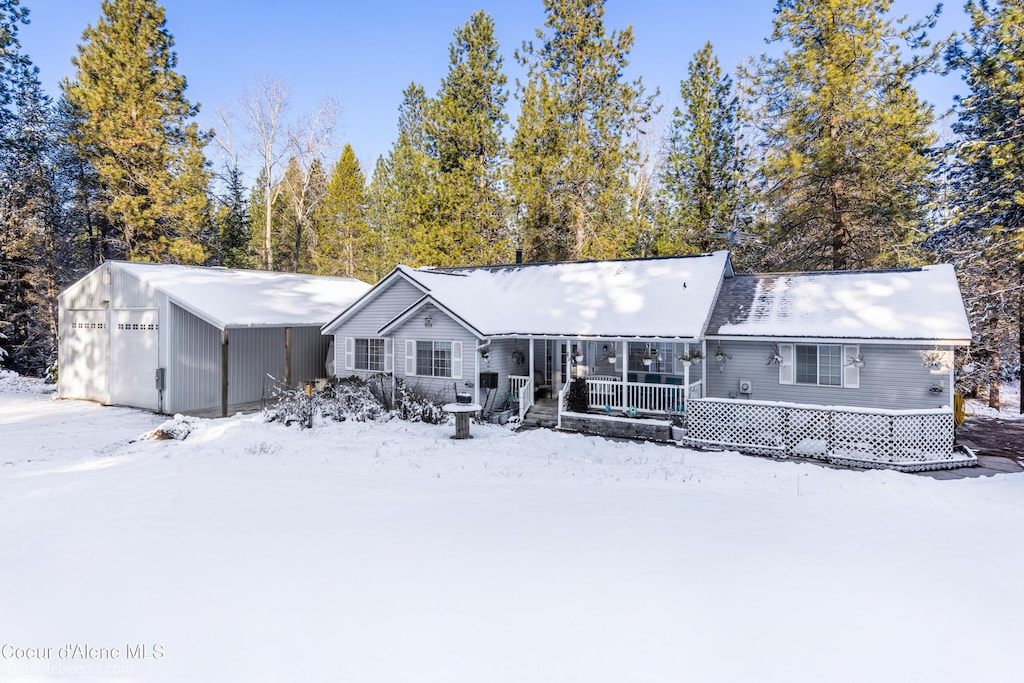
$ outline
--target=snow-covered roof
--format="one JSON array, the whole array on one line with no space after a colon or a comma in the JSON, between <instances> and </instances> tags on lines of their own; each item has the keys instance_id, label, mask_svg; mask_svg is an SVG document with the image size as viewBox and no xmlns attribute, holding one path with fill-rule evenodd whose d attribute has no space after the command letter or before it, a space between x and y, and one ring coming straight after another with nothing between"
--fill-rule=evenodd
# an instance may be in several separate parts
<instances>
[{"instance_id":1,"label":"snow-covered roof","mask_svg":"<svg viewBox=\"0 0 1024 683\"><path fill-rule=\"evenodd\" d=\"M722 289L708 328L708 336L741 336L783 338L842 338L846 339L969 342L971 331L952 265L935 265L921 268L884 271L840 271L738 276L728 279Z\"/></svg>"},{"instance_id":2,"label":"snow-covered roof","mask_svg":"<svg viewBox=\"0 0 1024 683\"><path fill-rule=\"evenodd\" d=\"M317 276L300 274L149 263L109 262L113 266L137 277L144 283L165 294L175 303L219 328L266 326L321 326L366 292L371 285L352 278Z\"/></svg>"},{"instance_id":3,"label":"snow-covered roof","mask_svg":"<svg viewBox=\"0 0 1024 683\"><path fill-rule=\"evenodd\" d=\"M415 269L399 266L399 271L426 290L426 301L437 302L483 336L523 335L601 337L696 338L702 335L729 261L726 250L710 254L684 257L516 265L449 269Z\"/></svg>"}]
</instances>

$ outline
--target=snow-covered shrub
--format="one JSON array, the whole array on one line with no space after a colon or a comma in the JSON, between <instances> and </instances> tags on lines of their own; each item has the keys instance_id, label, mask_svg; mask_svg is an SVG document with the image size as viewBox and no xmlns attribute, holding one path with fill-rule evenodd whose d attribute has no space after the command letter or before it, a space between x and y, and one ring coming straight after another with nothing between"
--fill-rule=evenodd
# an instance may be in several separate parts
<instances>
[{"instance_id":1,"label":"snow-covered shrub","mask_svg":"<svg viewBox=\"0 0 1024 683\"><path fill-rule=\"evenodd\" d=\"M429 395L417 385L409 385L396 377L395 398L395 414L401 419L414 422L423 422L429 424L442 424L447 422L449 416L441 408L443 401L437 397Z\"/></svg>"},{"instance_id":2,"label":"snow-covered shrub","mask_svg":"<svg viewBox=\"0 0 1024 683\"><path fill-rule=\"evenodd\" d=\"M292 389L282 388L275 390L274 405L263 412L267 422L282 422L287 425L298 423L303 426L311 426L313 417L316 416L335 421L353 420L362 422L379 420L386 413L380 401L374 394L367 382L357 377L334 379L320 390L308 390L304 387Z\"/></svg>"},{"instance_id":3,"label":"snow-covered shrub","mask_svg":"<svg viewBox=\"0 0 1024 683\"><path fill-rule=\"evenodd\" d=\"M264 411L265 421L311 426L314 417L336 421L352 420L361 422L385 420L394 417L409 421L443 425L449 416L441 410L442 401L430 396L415 385L410 386L388 374L377 374L365 379L355 376L333 380L321 389L307 391L305 387L293 389L278 388L274 392L274 404Z\"/></svg>"}]
</instances>

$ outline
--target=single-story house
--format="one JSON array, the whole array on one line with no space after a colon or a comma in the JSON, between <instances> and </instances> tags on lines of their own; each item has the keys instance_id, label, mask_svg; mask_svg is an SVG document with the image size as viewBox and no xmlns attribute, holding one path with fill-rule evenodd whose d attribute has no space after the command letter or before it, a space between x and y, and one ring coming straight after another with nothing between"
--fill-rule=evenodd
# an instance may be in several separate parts
<instances>
[{"instance_id":1,"label":"single-story house","mask_svg":"<svg viewBox=\"0 0 1024 683\"><path fill-rule=\"evenodd\" d=\"M335 337L337 374L367 375L378 372L391 373L441 400L452 400L456 392L469 392L487 409L509 396L524 415L537 397L562 395L573 377L589 379L592 404L620 411L634 405L642 412L661 414L683 404L684 394L700 391L701 378L691 377L689 365L678 361L686 349L699 347L719 287L731 268L728 252L682 257L433 269L400 266L322 329Z\"/></svg>"},{"instance_id":2,"label":"single-story house","mask_svg":"<svg viewBox=\"0 0 1024 683\"><path fill-rule=\"evenodd\" d=\"M946 462L952 451L954 386L953 349L970 344L971 332L953 267L947 264L882 271L849 271L738 275L726 279L718 297L704 338L709 350L705 398L690 405L688 441L695 444L728 446L761 452L809 456L866 465L900 463L913 470Z\"/></svg>"},{"instance_id":3,"label":"single-story house","mask_svg":"<svg viewBox=\"0 0 1024 683\"><path fill-rule=\"evenodd\" d=\"M936 266L888 271L754 275L735 275L726 250L697 256L436 269L399 267L322 328L335 338L337 375L390 373L442 401L452 400L455 393L469 392L485 411L511 402L522 418L552 402L559 426L603 433L668 436L670 422L687 424L688 444L902 467L897 460L911 458L908 469L960 464L953 450L952 349L970 342L970 329L952 266ZM590 411L571 414L565 400L573 381L587 382ZM770 428L775 419L787 429Z\"/></svg>"},{"instance_id":4,"label":"single-story house","mask_svg":"<svg viewBox=\"0 0 1024 683\"><path fill-rule=\"evenodd\" d=\"M264 399L269 387L268 376L293 386L302 381L324 377L329 341L320 334L321 326L367 291L370 285L354 279L220 268L106 261L59 295L58 395L167 413L217 411L223 414Z\"/></svg>"}]
</instances>

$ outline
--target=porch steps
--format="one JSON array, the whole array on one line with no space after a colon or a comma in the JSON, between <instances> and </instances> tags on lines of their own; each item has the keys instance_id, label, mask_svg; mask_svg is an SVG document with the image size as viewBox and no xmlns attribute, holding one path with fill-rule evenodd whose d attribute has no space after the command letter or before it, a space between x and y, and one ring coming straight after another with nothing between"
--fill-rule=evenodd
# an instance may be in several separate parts
<instances>
[{"instance_id":1,"label":"porch steps","mask_svg":"<svg viewBox=\"0 0 1024 683\"><path fill-rule=\"evenodd\" d=\"M522 423L522 428L553 428L557 426L557 401L553 399L538 400L528 411Z\"/></svg>"}]
</instances>

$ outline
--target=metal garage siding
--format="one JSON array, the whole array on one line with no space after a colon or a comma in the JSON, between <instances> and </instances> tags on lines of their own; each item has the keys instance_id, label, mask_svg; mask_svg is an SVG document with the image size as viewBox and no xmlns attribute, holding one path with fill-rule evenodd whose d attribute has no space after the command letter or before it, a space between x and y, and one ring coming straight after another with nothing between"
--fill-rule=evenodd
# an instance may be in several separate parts
<instances>
[{"instance_id":1,"label":"metal garage siding","mask_svg":"<svg viewBox=\"0 0 1024 683\"><path fill-rule=\"evenodd\" d=\"M229 405L235 405L262 400L266 379L269 388L268 374L283 382L285 370L285 328L233 328L228 330L229 340ZM219 382L220 376L219 371L217 377Z\"/></svg>"},{"instance_id":2,"label":"metal garage siding","mask_svg":"<svg viewBox=\"0 0 1024 683\"><path fill-rule=\"evenodd\" d=\"M134 275L122 270L114 263L111 268L110 305L114 308L149 308L157 306L157 292L149 285L142 281Z\"/></svg>"},{"instance_id":3,"label":"metal garage siding","mask_svg":"<svg viewBox=\"0 0 1024 683\"><path fill-rule=\"evenodd\" d=\"M221 334L220 330L172 303L169 307L169 332L167 376L167 389L165 393L165 411L171 413L212 408L221 406Z\"/></svg>"},{"instance_id":4,"label":"metal garage siding","mask_svg":"<svg viewBox=\"0 0 1024 683\"><path fill-rule=\"evenodd\" d=\"M327 377L325 363L331 338L321 334L319 327L292 327L292 379L297 383Z\"/></svg>"},{"instance_id":5,"label":"metal garage siding","mask_svg":"<svg viewBox=\"0 0 1024 683\"><path fill-rule=\"evenodd\" d=\"M707 366L708 390L705 396L721 398L746 398L763 401L780 401L824 405L848 406L898 410L936 408L949 404L948 375L935 374L922 365L921 352L933 347L865 344L858 345L866 365L860 369L860 388L830 387L779 383L779 366L767 364L767 357L773 345L766 341L722 341L720 347L732 357L722 365L714 357L719 342L709 340L707 346L709 358L703 361ZM752 380L753 390L750 395L738 395L739 379ZM945 392L937 394L929 391L930 387L944 379L946 385Z\"/></svg>"}]
</instances>

